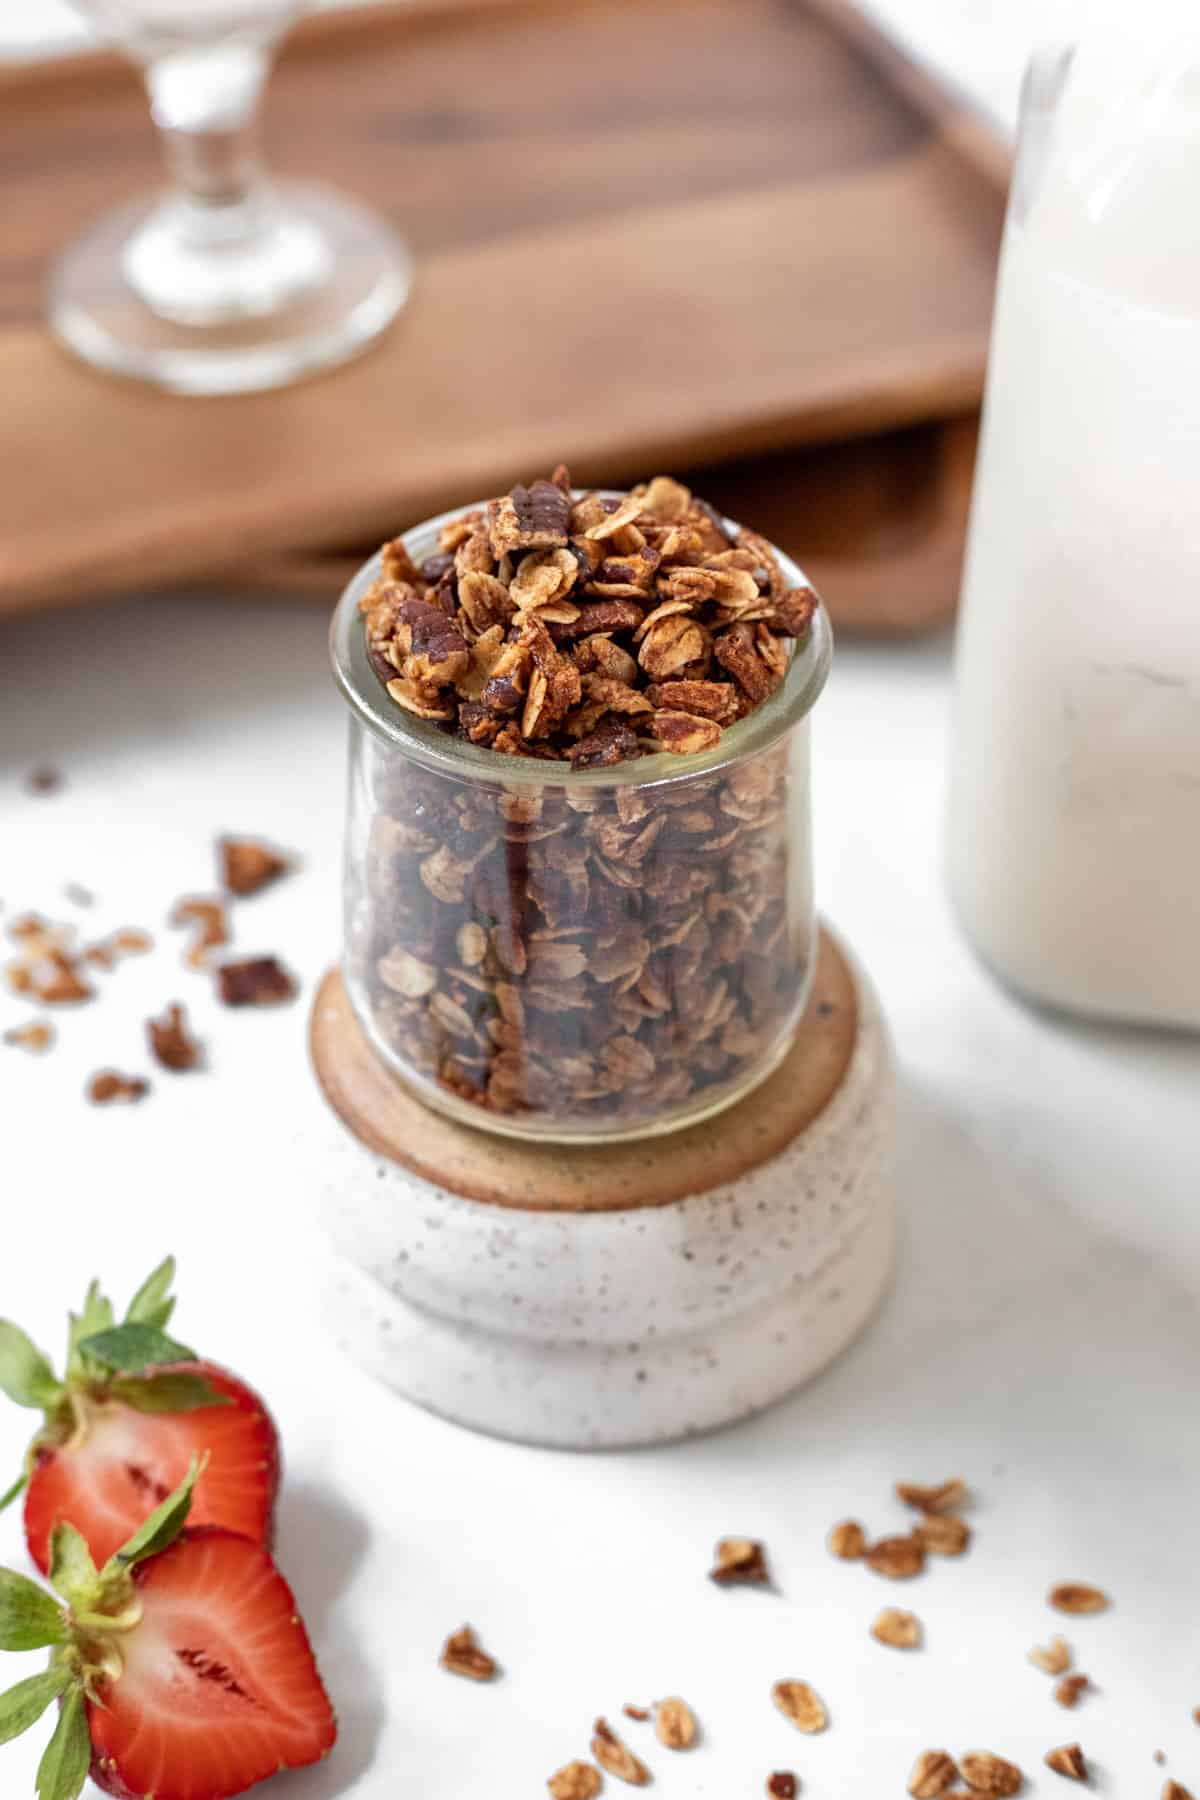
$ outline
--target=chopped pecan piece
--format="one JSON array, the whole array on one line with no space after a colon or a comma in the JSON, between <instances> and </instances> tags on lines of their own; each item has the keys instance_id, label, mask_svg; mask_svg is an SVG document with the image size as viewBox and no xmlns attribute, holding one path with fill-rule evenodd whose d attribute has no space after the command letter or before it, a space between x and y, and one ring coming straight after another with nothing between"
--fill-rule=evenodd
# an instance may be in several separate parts
<instances>
[{"instance_id":1,"label":"chopped pecan piece","mask_svg":"<svg viewBox=\"0 0 1200 1800\"><path fill-rule=\"evenodd\" d=\"M869 1546L865 1553L866 1564L876 1573L892 1579L908 1579L921 1573L925 1566L926 1554L924 1544L914 1535L886 1537Z\"/></svg>"},{"instance_id":2,"label":"chopped pecan piece","mask_svg":"<svg viewBox=\"0 0 1200 1800\"><path fill-rule=\"evenodd\" d=\"M719 1585L771 1585L771 1580L764 1545L758 1541L742 1538L723 1538L716 1544L714 1565L708 1577Z\"/></svg>"},{"instance_id":3,"label":"chopped pecan piece","mask_svg":"<svg viewBox=\"0 0 1200 1800\"><path fill-rule=\"evenodd\" d=\"M772 1687L772 1698L778 1710L799 1730L807 1735L816 1735L828 1727L828 1714L822 1702L807 1682L794 1680L779 1680Z\"/></svg>"},{"instance_id":4,"label":"chopped pecan piece","mask_svg":"<svg viewBox=\"0 0 1200 1800\"><path fill-rule=\"evenodd\" d=\"M622 1741L602 1716L595 1721L590 1749L595 1759L606 1772L633 1786L645 1786L651 1781L649 1770Z\"/></svg>"},{"instance_id":5,"label":"chopped pecan piece","mask_svg":"<svg viewBox=\"0 0 1200 1800\"><path fill-rule=\"evenodd\" d=\"M1071 1710L1077 1706L1081 1697L1091 1686L1090 1678L1085 1674L1080 1673L1067 1675L1057 1682L1054 1691L1054 1697L1057 1703Z\"/></svg>"},{"instance_id":6,"label":"chopped pecan piece","mask_svg":"<svg viewBox=\"0 0 1200 1800\"><path fill-rule=\"evenodd\" d=\"M722 724L732 723L738 716L737 692L732 684L714 681L678 680L653 684L647 691L647 697L655 707L710 719Z\"/></svg>"},{"instance_id":7,"label":"chopped pecan piece","mask_svg":"<svg viewBox=\"0 0 1200 1800\"><path fill-rule=\"evenodd\" d=\"M492 550L498 559L512 552L565 547L568 541L571 506L569 497L554 482L538 479L528 487L517 485L508 496L488 502L488 532Z\"/></svg>"},{"instance_id":8,"label":"chopped pecan piece","mask_svg":"<svg viewBox=\"0 0 1200 1800\"><path fill-rule=\"evenodd\" d=\"M576 1760L559 1769L546 1783L553 1800L595 1800L602 1790L602 1778L598 1770L591 1764Z\"/></svg>"},{"instance_id":9,"label":"chopped pecan piece","mask_svg":"<svg viewBox=\"0 0 1200 1800\"><path fill-rule=\"evenodd\" d=\"M241 897L251 896L289 872L292 866L292 859L257 840L226 837L217 840L222 884L227 890Z\"/></svg>"},{"instance_id":10,"label":"chopped pecan piece","mask_svg":"<svg viewBox=\"0 0 1200 1800\"><path fill-rule=\"evenodd\" d=\"M953 1513L962 1508L969 1500L969 1495L965 1482L958 1478L953 1478L931 1486L898 1481L895 1485L896 1495L904 1504L926 1514Z\"/></svg>"},{"instance_id":11,"label":"chopped pecan piece","mask_svg":"<svg viewBox=\"0 0 1200 1800\"><path fill-rule=\"evenodd\" d=\"M1173 1779L1168 1779L1163 1786L1161 1800L1193 1800L1192 1792Z\"/></svg>"},{"instance_id":12,"label":"chopped pecan piece","mask_svg":"<svg viewBox=\"0 0 1200 1800\"><path fill-rule=\"evenodd\" d=\"M751 625L738 623L731 626L716 638L714 650L717 660L735 679L754 706L766 700L778 685L779 676L761 660Z\"/></svg>"},{"instance_id":13,"label":"chopped pecan piece","mask_svg":"<svg viewBox=\"0 0 1200 1800\"><path fill-rule=\"evenodd\" d=\"M447 1671L478 1682L489 1682L497 1677L500 1668L494 1658L481 1648L474 1630L470 1625L464 1625L449 1636L444 1644L439 1658L440 1666Z\"/></svg>"},{"instance_id":14,"label":"chopped pecan piece","mask_svg":"<svg viewBox=\"0 0 1200 1800\"><path fill-rule=\"evenodd\" d=\"M772 622L778 630L789 636L798 638L804 636L810 628L818 603L817 596L811 588L794 588L777 600L770 615Z\"/></svg>"},{"instance_id":15,"label":"chopped pecan piece","mask_svg":"<svg viewBox=\"0 0 1200 1800\"><path fill-rule=\"evenodd\" d=\"M218 996L223 1003L231 1007L279 1005L291 1001L299 990L295 979L273 955L227 962L217 968Z\"/></svg>"},{"instance_id":16,"label":"chopped pecan piece","mask_svg":"<svg viewBox=\"0 0 1200 1800\"><path fill-rule=\"evenodd\" d=\"M180 1073L198 1067L202 1058L202 1047L188 1029L185 1010L180 1004L172 1003L161 1018L147 1020L147 1034L152 1054L163 1067Z\"/></svg>"},{"instance_id":17,"label":"chopped pecan piece","mask_svg":"<svg viewBox=\"0 0 1200 1800\"><path fill-rule=\"evenodd\" d=\"M1048 1750L1044 1758L1045 1765L1056 1773L1073 1780L1087 1782L1089 1775L1088 1768L1081 1747L1077 1742Z\"/></svg>"},{"instance_id":18,"label":"chopped pecan piece","mask_svg":"<svg viewBox=\"0 0 1200 1800\"><path fill-rule=\"evenodd\" d=\"M660 1743L670 1750L686 1750L695 1744L697 1736L697 1725L695 1717L688 1704L678 1697L670 1697L657 1703L655 1710L655 1732Z\"/></svg>"},{"instance_id":19,"label":"chopped pecan piece","mask_svg":"<svg viewBox=\"0 0 1200 1800\"><path fill-rule=\"evenodd\" d=\"M620 718L611 716L601 720L597 727L573 746L570 757L573 768L580 769L608 767L639 755L641 747L633 729Z\"/></svg>"},{"instance_id":20,"label":"chopped pecan piece","mask_svg":"<svg viewBox=\"0 0 1200 1800\"><path fill-rule=\"evenodd\" d=\"M771 1800L795 1800L799 1792L798 1779L792 1771L775 1771L767 1777L766 1792Z\"/></svg>"},{"instance_id":21,"label":"chopped pecan piece","mask_svg":"<svg viewBox=\"0 0 1200 1800\"><path fill-rule=\"evenodd\" d=\"M857 1521L847 1520L839 1523L833 1527L829 1535L828 1546L832 1554L842 1560L859 1560L863 1555L867 1544L866 1535L863 1528Z\"/></svg>"},{"instance_id":22,"label":"chopped pecan piece","mask_svg":"<svg viewBox=\"0 0 1200 1800\"><path fill-rule=\"evenodd\" d=\"M961 1775L973 1791L992 1796L1012 1796L1020 1792L1023 1785L1023 1774L1015 1764L989 1751L971 1751L961 1757L959 1763Z\"/></svg>"},{"instance_id":23,"label":"chopped pecan piece","mask_svg":"<svg viewBox=\"0 0 1200 1800\"><path fill-rule=\"evenodd\" d=\"M953 1789L959 1777L958 1767L953 1757L945 1750L933 1749L924 1751L919 1755L910 1774L906 1792L916 1800L938 1800Z\"/></svg>"},{"instance_id":24,"label":"chopped pecan piece","mask_svg":"<svg viewBox=\"0 0 1200 1800\"><path fill-rule=\"evenodd\" d=\"M887 1608L879 1613L871 1626L871 1635L879 1642L890 1647L909 1649L920 1647L922 1635L920 1622L914 1614L895 1608Z\"/></svg>"},{"instance_id":25,"label":"chopped pecan piece","mask_svg":"<svg viewBox=\"0 0 1200 1800\"><path fill-rule=\"evenodd\" d=\"M1110 1603L1106 1594L1101 1590L1088 1584L1069 1582L1057 1584L1049 1593L1048 1602L1053 1608L1067 1614L1076 1615L1094 1614L1106 1610Z\"/></svg>"},{"instance_id":26,"label":"chopped pecan piece","mask_svg":"<svg viewBox=\"0 0 1200 1800\"><path fill-rule=\"evenodd\" d=\"M637 1722L647 1722L652 1716L651 1710L632 1703L625 1703L622 1709L624 1715Z\"/></svg>"},{"instance_id":27,"label":"chopped pecan piece","mask_svg":"<svg viewBox=\"0 0 1200 1800\"><path fill-rule=\"evenodd\" d=\"M102 1070L92 1076L87 1085L85 1097L94 1104L103 1105L118 1103L137 1103L149 1092L149 1083L142 1077L128 1076L112 1070Z\"/></svg>"}]
</instances>

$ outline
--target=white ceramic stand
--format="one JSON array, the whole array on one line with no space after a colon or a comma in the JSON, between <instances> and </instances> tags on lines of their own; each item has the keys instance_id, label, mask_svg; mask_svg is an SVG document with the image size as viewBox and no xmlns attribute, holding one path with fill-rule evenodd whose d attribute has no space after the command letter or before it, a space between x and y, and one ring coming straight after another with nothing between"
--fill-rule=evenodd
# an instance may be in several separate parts
<instances>
[{"instance_id":1,"label":"white ceramic stand","mask_svg":"<svg viewBox=\"0 0 1200 1800\"><path fill-rule=\"evenodd\" d=\"M826 931L812 999L794 1049L766 1084L720 1117L667 1138L592 1150L516 1144L437 1119L372 1065L336 975L326 979L313 1011L313 1057L328 1097L356 1135L342 1134L340 1167L331 1171L325 1202L334 1251L328 1292L335 1333L353 1356L418 1404L472 1428L539 1445L581 1449L657 1443L706 1431L760 1410L813 1376L860 1332L879 1302L890 1269L893 1240L894 1082L890 1047L876 997L865 976Z\"/></svg>"}]
</instances>

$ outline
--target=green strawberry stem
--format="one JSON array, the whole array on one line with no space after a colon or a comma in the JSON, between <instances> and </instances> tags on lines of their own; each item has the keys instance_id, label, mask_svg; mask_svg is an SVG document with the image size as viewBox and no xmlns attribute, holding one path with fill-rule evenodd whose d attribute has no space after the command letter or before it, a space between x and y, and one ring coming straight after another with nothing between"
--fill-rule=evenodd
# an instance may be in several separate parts
<instances>
[{"instance_id":1,"label":"green strawberry stem","mask_svg":"<svg viewBox=\"0 0 1200 1800\"><path fill-rule=\"evenodd\" d=\"M23 1493L40 1449L77 1445L87 1434L94 1405L113 1399L146 1413L177 1413L230 1402L202 1376L170 1366L196 1361L195 1351L165 1333L176 1303L170 1291L176 1272L175 1258L168 1255L138 1288L121 1322L95 1280L90 1284L80 1314L71 1314L65 1375L60 1381L47 1357L19 1327L0 1319L0 1388L15 1404L44 1413L44 1424L31 1445L22 1474L0 1498L0 1513Z\"/></svg>"}]
</instances>

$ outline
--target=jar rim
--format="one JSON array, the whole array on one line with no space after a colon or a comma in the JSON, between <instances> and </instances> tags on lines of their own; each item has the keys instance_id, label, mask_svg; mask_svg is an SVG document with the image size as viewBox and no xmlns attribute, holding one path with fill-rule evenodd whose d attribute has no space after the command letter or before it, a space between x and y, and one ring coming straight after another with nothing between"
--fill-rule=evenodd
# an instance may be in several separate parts
<instances>
[{"instance_id":1,"label":"jar rim","mask_svg":"<svg viewBox=\"0 0 1200 1800\"><path fill-rule=\"evenodd\" d=\"M342 592L331 621L330 649L335 681L354 714L374 734L429 771L460 780L529 787L568 786L574 789L663 786L723 770L769 749L811 711L825 684L832 659L833 633L820 597L807 636L795 645L784 681L762 705L724 731L713 749L683 756L667 751L650 753L604 768L574 770L569 761L504 755L443 731L436 722L419 719L392 701L369 660L357 602L382 570L382 549L361 566ZM416 563L435 553L441 527L486 504L483 500L452 508L401 533L401 540ZM790 584L812 586L798 564L777 546L770 546ZM722 516L722 523L731 533L741 531L739 523ZM623 498L622 490L598 489L603 498Z\"/></svg>"}]
</instances>

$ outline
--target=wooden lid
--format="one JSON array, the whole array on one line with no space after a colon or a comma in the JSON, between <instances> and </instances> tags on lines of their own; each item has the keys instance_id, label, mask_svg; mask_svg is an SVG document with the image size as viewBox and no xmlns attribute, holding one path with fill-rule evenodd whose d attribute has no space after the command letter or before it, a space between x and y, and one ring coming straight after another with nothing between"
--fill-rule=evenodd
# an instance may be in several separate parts
<instances>
[{"instance_id":1,"label":"wooden lid","mask_svg":"<svg viewBox=\"0 0 1200 1800\"><path fill-rule=\"evenodd\" d=\"M822 929L812 993L793 1047L774 1074L748 1097L717 1117L665 1136L596 1147L526 1142L463 1126L436 1113L411 1094L373 1052L351 1008L339 971L327 973L314 1002L310 1034L313 1064L326 1097L346 1125L368 1149L403 1166L433 1184L477 1201L535 1211L612 1211L661 1205L727 1184L773 1158L823 1112L847 1074L857 1035L857 992L849 966L834 940Z\"/></svg>"}]
</instances>

